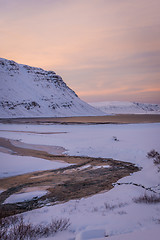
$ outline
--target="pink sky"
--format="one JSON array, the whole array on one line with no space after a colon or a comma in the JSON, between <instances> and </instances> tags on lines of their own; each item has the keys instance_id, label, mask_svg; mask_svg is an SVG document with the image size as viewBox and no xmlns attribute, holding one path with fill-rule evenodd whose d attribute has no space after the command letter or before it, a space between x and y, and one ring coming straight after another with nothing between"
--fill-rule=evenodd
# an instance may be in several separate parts
<instances>
[{"instance_id":1,"label":"pink sky","mask_svg":"<svg viewBox=\"0 0 160 240\"><path fill-rule=\"evenodd\" d=\"M160 0L54 0L0 0L0 57L11 59L15 61L33 66L41 67L47 70L55 70L71 88L84 100L89 102L110 100L133 101L160 103L160 22L159 18L160 4Z\"/></svg>"}]
</instances>

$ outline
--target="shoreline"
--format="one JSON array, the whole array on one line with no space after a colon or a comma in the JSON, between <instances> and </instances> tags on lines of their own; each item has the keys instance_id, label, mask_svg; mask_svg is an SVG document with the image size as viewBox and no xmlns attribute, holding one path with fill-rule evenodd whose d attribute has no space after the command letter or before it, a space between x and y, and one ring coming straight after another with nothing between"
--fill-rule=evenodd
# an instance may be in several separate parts
<instances>
[{"instance_id":1,"label":"shoreline","mask_svg":"<svg viewBox=\"0 0 160 240\"><path fill-rule=\"evenodd\" d=\"M69 117L45 117L25 118L0 118L0 123L8 124L125 124L144 123L159 123L160 121L160 114L118 114L114 115L96 116L89 116Z\"/></svg>"},{"instance_id":2,"label":"shoreline","mask_svg":"<svg viewBox=\"0 0 160 240\"><path fill-rule=\"evenodd\" d=\"M0 219L5 217L39 208L48 205L53 205L71 200L78 199L91 196L101 192L108 191L113 188L113 184L122 178L140 170L135 164L128 162L116 160L111 158L107 158L78 156L71 156L63 154L63 150L59 155L49 154L46 149L39 150L33 149L31 144L26 144L22 147L20 142L15 140L0 138L0 145L9 151L14 151L14 155L25 156L32 156L53 161L62 161L72 164L69 166L56 169L37 171L27 173L0 179L1 189L5 189L0 194ZM26 187L28 191L32 192L35 188L40 190L44 189L48 192L40 197L26 201L14 203L5 203L6 199L7 199L14 194L22 194L26 191Z\"/></svg>"}]
</instances>

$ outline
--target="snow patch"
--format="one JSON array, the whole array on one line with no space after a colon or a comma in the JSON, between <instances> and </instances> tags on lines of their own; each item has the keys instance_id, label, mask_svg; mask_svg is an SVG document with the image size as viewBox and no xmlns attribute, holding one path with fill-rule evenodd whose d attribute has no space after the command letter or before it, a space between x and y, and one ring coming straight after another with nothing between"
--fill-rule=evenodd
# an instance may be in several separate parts
<instances>
[{"instance_id":1,"label":"snow patch","mask_svg":"<svg viewBox=\"0 0 160 240\"><path fill-rule=\"evenodd\" d=\"M35 191L33 192L29 192L14 194L7 198L4 202L4 204L14 203L28 201L34 198L35 200L35 198L39 198L46 194L48 192L46 191Z\"/></svg>"},{"instance_id":2,"label":"snow patch","mask_svg":"<svg viewBox=\"0 0 160 240\"><path fill-rule=\"evenodd\" d=\"M103 238L104 240L105 234L105 230L103 229L93 229L91 230L87 230L83 231L78 234L77 235L75 239L76 240L87 240L91 239L94 240L98 240Z\"/></svg>"},{"instance_id":3,"label":"snow patch","mask_svg":"<svg viewBox=\"0 0 160 240\"><path fill-rule=\"evenodd\" d=\"M72 165L65 162L55 161L51 161L33 157L27 156L20 156L12 155L0 152L0 178L2 178L19 175L31 172L38 171L48 170L61 168L66 167Z\"/></svg>"}]
</instances>

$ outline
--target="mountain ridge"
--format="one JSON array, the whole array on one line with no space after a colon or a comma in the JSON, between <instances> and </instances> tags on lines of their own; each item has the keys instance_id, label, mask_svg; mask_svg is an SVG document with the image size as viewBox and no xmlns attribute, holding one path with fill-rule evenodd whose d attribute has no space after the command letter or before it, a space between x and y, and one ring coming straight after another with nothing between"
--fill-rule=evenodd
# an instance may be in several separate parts
<instances>
[{"instance_id":1,"label":"mountain ridge","mask_svg":"<svg viewBox=\"0 0 160 240\"><path fill-rule=\"evenodd\" d=\"M41 68L31 66L23 64L19 64L12 60L8 60L0 57L0 79L1 83L0 90L0 117L5 118L12 117L10 118L21 117L45 117L86 116L104 115L104 113L98 110L81 100L73 90L67 86L67 84L62 80L61 76L57 75L54 71L47 71Z\"/></svg>"},{"instance_id":2,"label":"mountain ridge","mask_svg":"<svg viewBox=\"0 0 160 240\"><path fill-rule=\"evenodd\" d=\"M100 102L90 103L90 105L91 105L107 114L160 114L160 104L142 103L138 102L118 101L103 101L105 102Z\"/></svg>"}]
</instances>

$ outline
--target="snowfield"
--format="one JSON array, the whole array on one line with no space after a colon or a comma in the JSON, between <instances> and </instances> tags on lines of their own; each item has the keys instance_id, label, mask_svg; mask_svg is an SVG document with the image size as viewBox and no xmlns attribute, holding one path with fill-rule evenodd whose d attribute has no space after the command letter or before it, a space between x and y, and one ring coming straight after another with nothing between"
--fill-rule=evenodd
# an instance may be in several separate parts
<instances>
[{"instance_id":1,"label":"snowfield","mask_svg":"<svg viewBox=\"0 0 160 240\"><path fill-rule=\"evenodd\" d=\"M158 172L158 167L154 164L152 159L146 157L148 151L154 149L160 152L160 123L152 124L126 124L120 125L110 124L84 125L32 125L0 124L0 130L5 130L0 132L0 136L11 139L19 140L23 143L46 145L55 146L60 146L66 149L66 153L70 155L97 157L109 157L119 160L131 162L142 168L141 171L137 172L114 183L114 188L107 192L100 193L89 197L69 201L52 206L46 206L39 209L28 212L22 214L26 221L30 221L35 224L42 223L48 223L55 218L69 218L71 225L67 231L59 233L52 237L47 238L48 240L52 239L57 240L85 240L89 239L98 240L106 239L111 240L133 240L137 239L146 240L150 239L159 240L160 232L160 203L136 203L134 200L145 194L149 196L154 195L160 198L160 172ZM25 157L11 155L8 153L1 153L1 157L5 156L2 160L1 165L2 167L1 172L6 171L4 161L13 162L15 157L21 161L25 161ZM60 134L47 134L47 132L63 132ZM32 131L37 132L46 132L46 134L41 134L31 133ZM22 133L18 132L10 132L13 131L27 131ZM39 168L43 161L37 165ZM18 162L14 164L16 169ZM14 201L14 195L13 197L10 201ZM17 175L20 170L17 169ZM28 196L34 196L33 193Z\"/></svg>"},{"instance_id":2,"label":"snowfield","mask_svg":"<svg viewBox=\"0 0 160 240\"><path fill-rule=\"evenodd\" d=\"M0 136L11 139L19 140L22 142L30 144L36 144L54 146L60 146L68 150L65 152L71 155L83 156L100 157L106 157L113 158L118 160L127 161L137 164L138 166L142 166L146 164L146 153L154 148L159 150L159 145L160 123L155 123L153 124L114 124L82 125L42 125L4 124L0 124L0 130L7 130L5 131L0 131ZM40 134L30 133L31 131L44 132L57 132L62 134ZM11 132L12 131L25 131L27 132ZM115 141L114 138L115 137L120 141Z\"/></svg>"}]
</instances>

